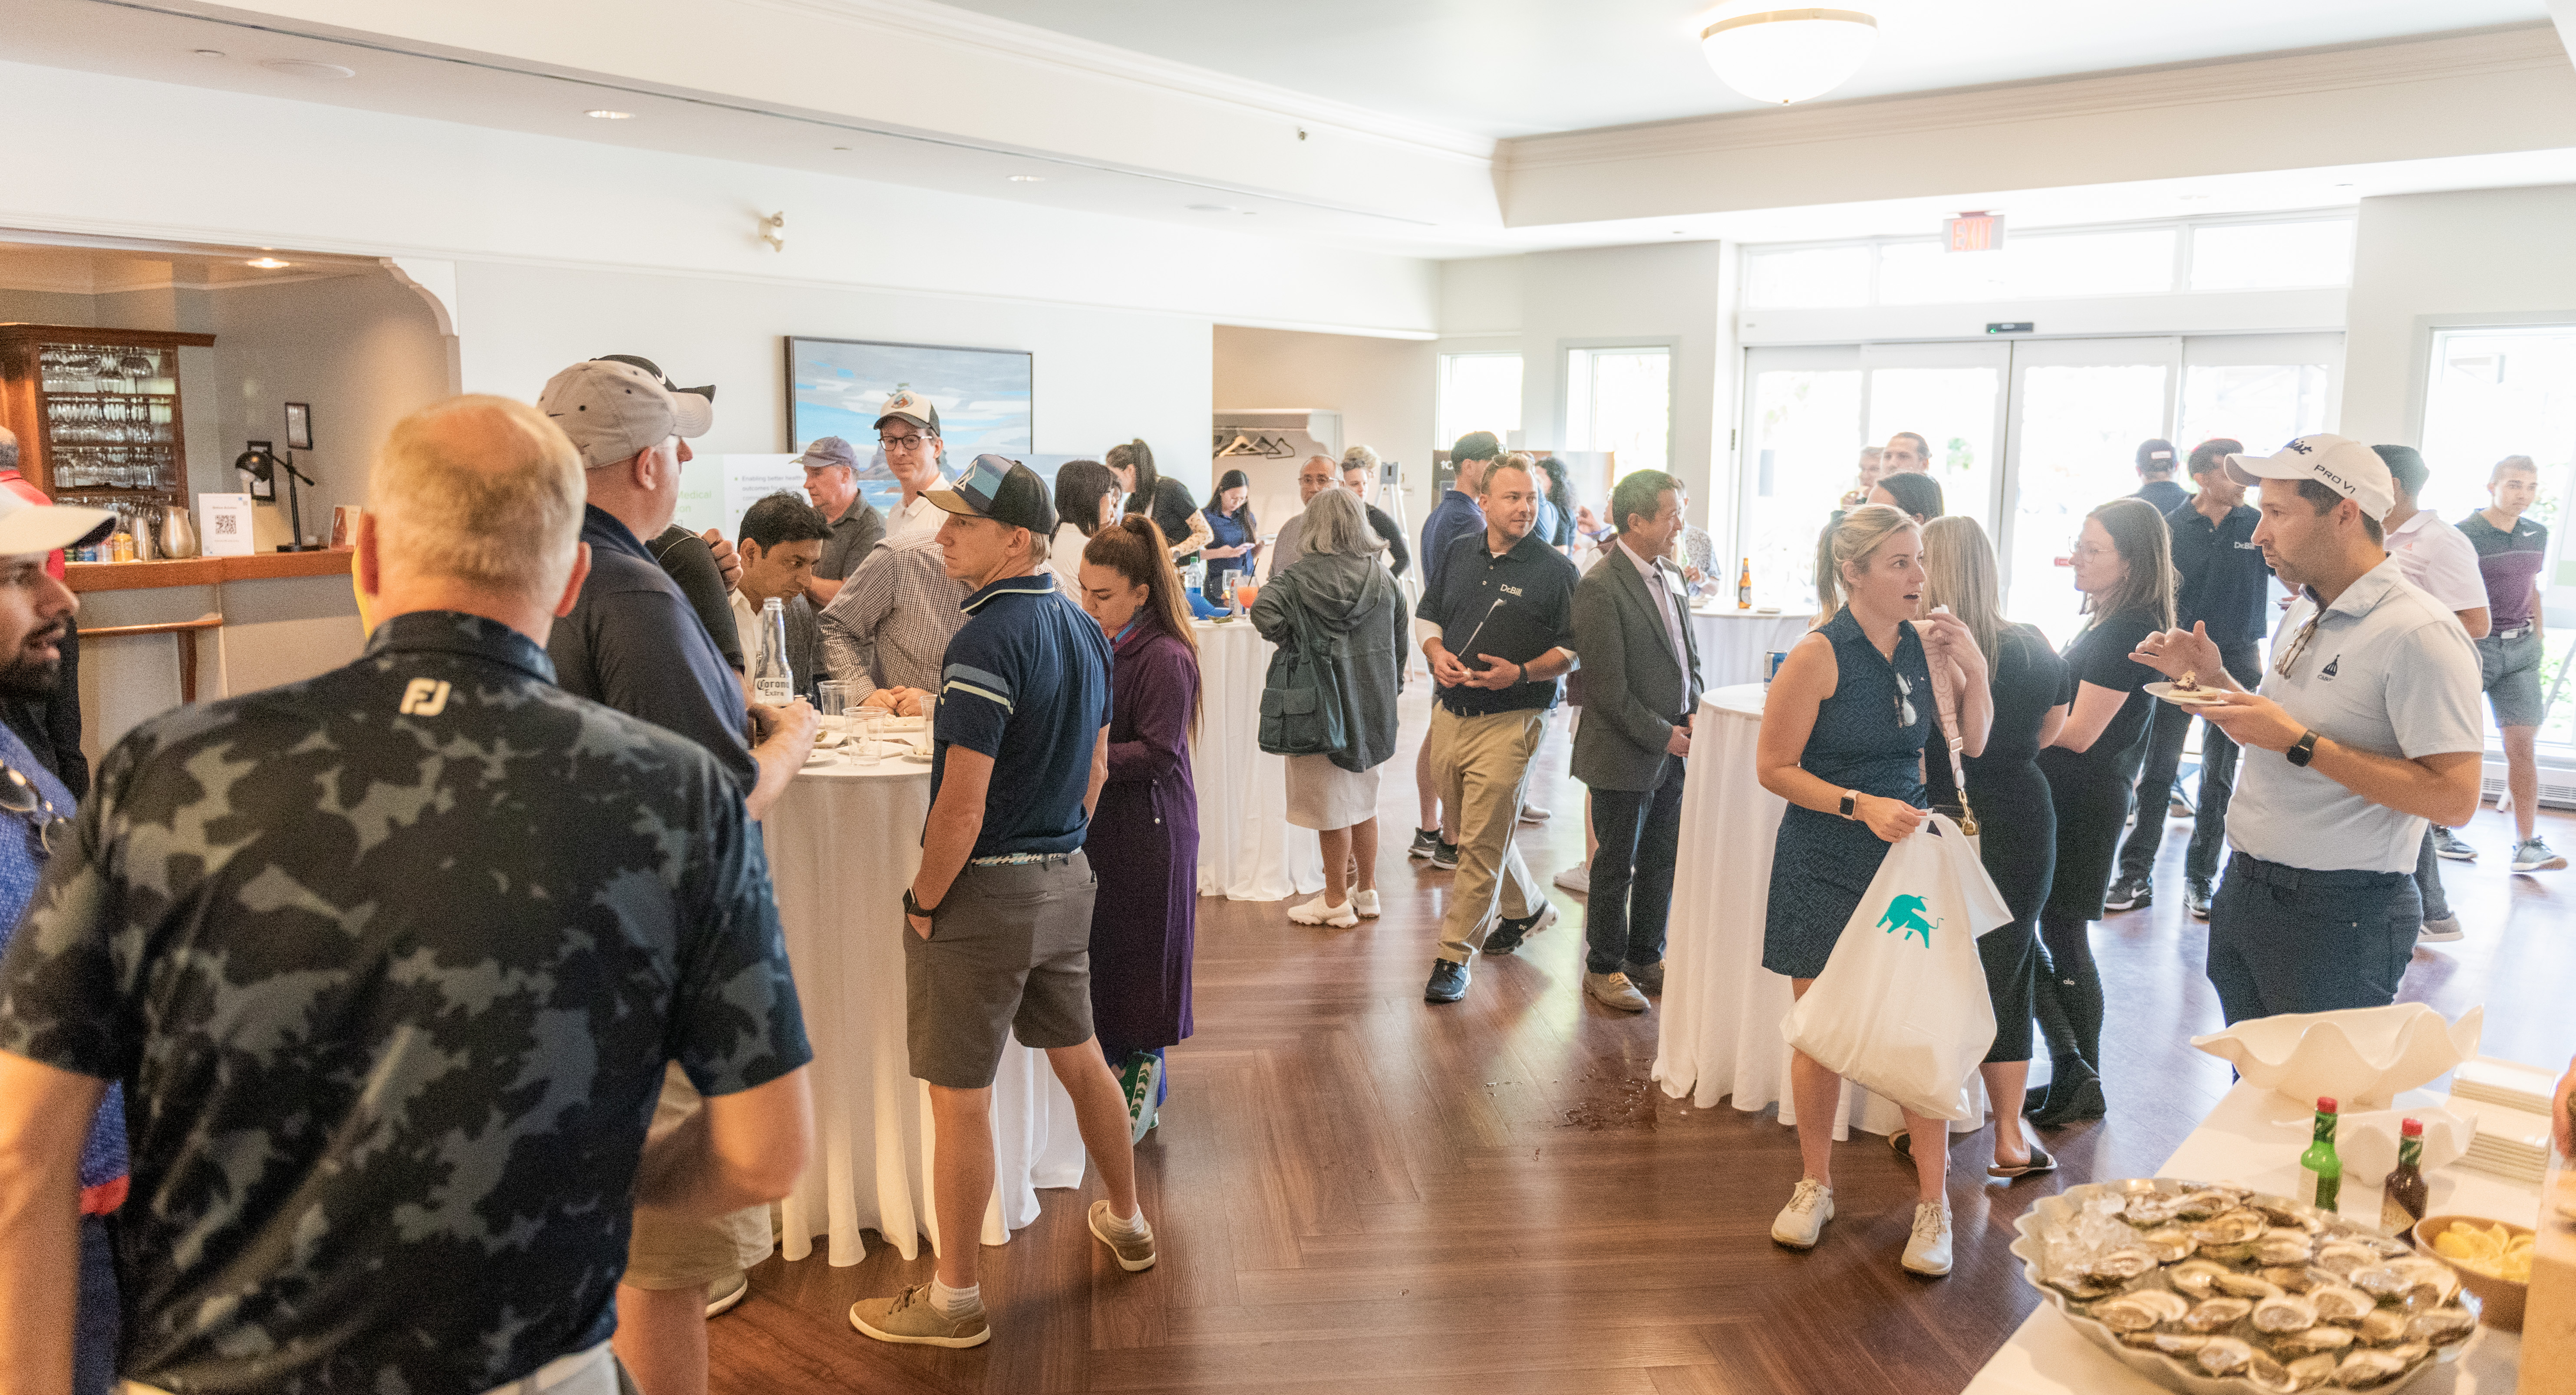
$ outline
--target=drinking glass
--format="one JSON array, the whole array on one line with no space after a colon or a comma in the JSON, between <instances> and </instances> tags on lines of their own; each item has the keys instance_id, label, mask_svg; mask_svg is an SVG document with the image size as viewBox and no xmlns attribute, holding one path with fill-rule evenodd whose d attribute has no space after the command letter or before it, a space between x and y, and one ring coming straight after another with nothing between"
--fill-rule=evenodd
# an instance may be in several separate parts
<instances>
[{"instance_id":1,"label":"drinking glass","mask_svg":"<svg viewBox=\"0 0 2576 1395\"><path fill-rule=\"evenodd\" d=\"M852 725L853 738L850 743L851 759L854 764L865 767L877 765L881 759L878 741L882 709L871 706L860 706L853 711L849 719Z\"/></svg>"},{"instance_id":2,"label":"drinking glass","mask_svg":"<svg viewBox=\"0 0 2576 1395\"><path fill-rule=\"evenodd\" d=\"M823 680L817 684L818 708L824 730L846 731L849 725L849 713L856 704L854 683L836 680Z\"/></svg>"}]
</instances>

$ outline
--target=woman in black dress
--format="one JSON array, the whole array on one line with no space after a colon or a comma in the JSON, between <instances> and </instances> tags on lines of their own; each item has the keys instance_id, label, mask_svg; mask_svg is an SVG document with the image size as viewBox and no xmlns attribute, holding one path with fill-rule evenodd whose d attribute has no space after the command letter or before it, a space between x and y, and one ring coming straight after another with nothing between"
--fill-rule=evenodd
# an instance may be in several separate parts
<instances>
[{"instance_id":1,"label":"woman in black dress","mask_svg":"<svg viewBox=\"0 0 2576 1395\"><path fill-rule=\"evenodd\" d=\"M1109 449L1103 460L1128 494L1126 514L1147 514L1163 531L1176 563L1204 547L1214 536L1185 483L1158 475L1150 447L1140 438Z\"/></svg>"},{"instance_id":2,"label":"woman in black dress","mask_svg":"<svg viewBox=\"0 0 2576 1395\"><path fill-rule=\"evenodd\" d=\"M2056 1161L2029 1139L2019 1117L2032 1052L2031 1017L2039 916L2050 890L2055 862L2056 821L2046 780L2034 758L2054 739L2066 716L2060 702L2067 667L2036 626L2011 624L2000 614L1998 570L1994 552L1981 526L1969 517L1942 517L1924 527L1927 606L1946 606L1968 629L1988 659L1994 718L1982 754L1964 759L1969 802L1980 824L1981 859L2014 919L1976 940L1997 1022L1997 1035L1980 1069L1996 1118L1992 1175L2009 1178L2054 1170ZM1926 781L1936 808L1956 814L1959 802L1948 763L1935 748L1926 759Z\"/></svg>"},{"instance_id":3,"label":"woman in black dress","mask_svg":"<svg viewBox=\"0 0 2576 1395\"><path fill-rule=\"evenodd\" d=\"M2076 587L2085 594L2090 621L2067 648L2064 725L2037 762L2047 778L2057 821L2055 872L2040 924L2047 961L2036 989L2035 1007L2049 1040L2054 1064L2050 1086L2026 1096L2025 1109L2042 1128L2101 1118L2107 1108L2099 1077L2104 996L2089 942L2089 923L2100 918L2120 836L2139 771L2154 697L2141 689L2158 675L2128 657L2147 636L2173 627L2175 582L2166 523L2150 503L2125 497L2095 508L2084 523L2072 557Z\"/></svg>"},{"instance_id":4,"label":"woman in black dress","mask_svg":"<svg viewBox=\"0 0 2576 1395\"><path fill-rule=\"evenodd\" d=\"M1833 618L1796 642L1768 689L1757 750L1759 781L1789 803L1777 835L1766 913L1762 966L1791 980L1793 995L1802 997L1820 973L1893 843L1913 835L1926 819L1922 751L1937 732L1933 668L1958 680L1954 694L1964 748L1982 752L1991 715L1985 659L1955 615L1919 619L1924 589L1920 533L1910 518L1892 507L1868 505L1846 513L1821 542L1818 587ZM1810 1249L1834 1213L1830 1161L1842 1081L1824 1064L1793 1050L1791 1076L1804 1176L1771 1230L1776 1243ZM1902 1265L1918 1274L1948 1273L1951 1245L1946 1193L1947 1122L1906 1112L1907 1132L1917 1140L1919 1202Z\"/></svg>"}]
</instances>

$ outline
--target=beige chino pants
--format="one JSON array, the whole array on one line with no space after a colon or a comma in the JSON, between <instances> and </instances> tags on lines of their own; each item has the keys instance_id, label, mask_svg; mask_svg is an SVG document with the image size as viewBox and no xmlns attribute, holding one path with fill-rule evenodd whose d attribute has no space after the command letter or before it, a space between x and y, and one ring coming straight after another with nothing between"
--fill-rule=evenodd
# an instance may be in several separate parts
<instances>
[{"instance_id":1,"label":"beige chino pants","mask_svg":"<svg viewBox=\"0 0 2576 1395\"><path fill-rule=\"evenodd\" d=\"M1516 919L1534 912L1543 902L1544 893L1518 854L1514 839L1530 766L1545 732L1547 713L1541 709L1462 717L1436 704L1431 719L1434 770L1446 809L1457 810L1459 863L1442 929L1440 958L1466 964L1481 950L1497 916Z\"/></svg>"}]
</instances>

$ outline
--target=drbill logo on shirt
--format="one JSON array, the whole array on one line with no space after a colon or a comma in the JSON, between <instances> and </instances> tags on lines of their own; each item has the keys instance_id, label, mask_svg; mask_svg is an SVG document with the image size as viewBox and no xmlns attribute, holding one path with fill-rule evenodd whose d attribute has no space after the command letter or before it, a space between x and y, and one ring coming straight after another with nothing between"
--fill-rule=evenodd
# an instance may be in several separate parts
<instances>
[{"instance_id":1,"label":"drbill logo on shirt","mask_svg":"<svg viewBox=\"0 0 2576 1395\"><path fill-rule=\"evenodd\" d=\"M1505 594L1516 597L1523 597L1523 591L1519 588L1505 584L1498 584L1497 590Z\"/></svg>"},{"instance_id":2,"label":"drbill logo on shirt","mask_svg":"<svg viewBox=\"0 0 2576 1395\"><path fill-rule=\"evenodd\" d=\"M400 714L434 718L442 712L451 691L451 685L447 681L418 678L408 684L398 709Z\"/></svg>"}]
</instances>

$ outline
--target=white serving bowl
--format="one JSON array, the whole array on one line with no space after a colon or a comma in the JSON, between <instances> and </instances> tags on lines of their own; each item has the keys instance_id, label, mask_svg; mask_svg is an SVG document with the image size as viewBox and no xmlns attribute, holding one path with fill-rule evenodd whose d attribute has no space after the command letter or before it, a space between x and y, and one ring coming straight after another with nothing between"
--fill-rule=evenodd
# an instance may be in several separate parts
<instances>
[{"instance_id":1,"label":"white serving bowl","mask_svg":"<svg viewBox=\"0 0 2576 1395\"><path fill-rule=\"evenodd\" d=\"M2285 1014L2244 1021L2225 1031L2192 1038L2193 1046L2231 1062L2244 1079L2311 1107L2319 1096L2334 1097L2345 1112L2387 1108L2397 1093L2420 1086L2476 1055L2482 1029L2483 1007L2472 1007L2454 1024L2426 1004L2409 1004L2311 1014Z\"/></svg>"},{"instance_id":2,"label":"white serving bowl","mask_svg":"<svg viewBox=\"0 0 2576 1395\"><path fill-rule=\"evenodd\" d=\"M2423 1149L2420 1166L2426 1172L2452 1164L2464 1155L2475 1133L2474 1114L2433 1107L2412 1107L2343 1114L2338 1122L2335 1143L2347 1175L2375 1187L2396 1165L2403 1119L2414 1118L2424 1126Z\"/></svg>"}]
</instances>

